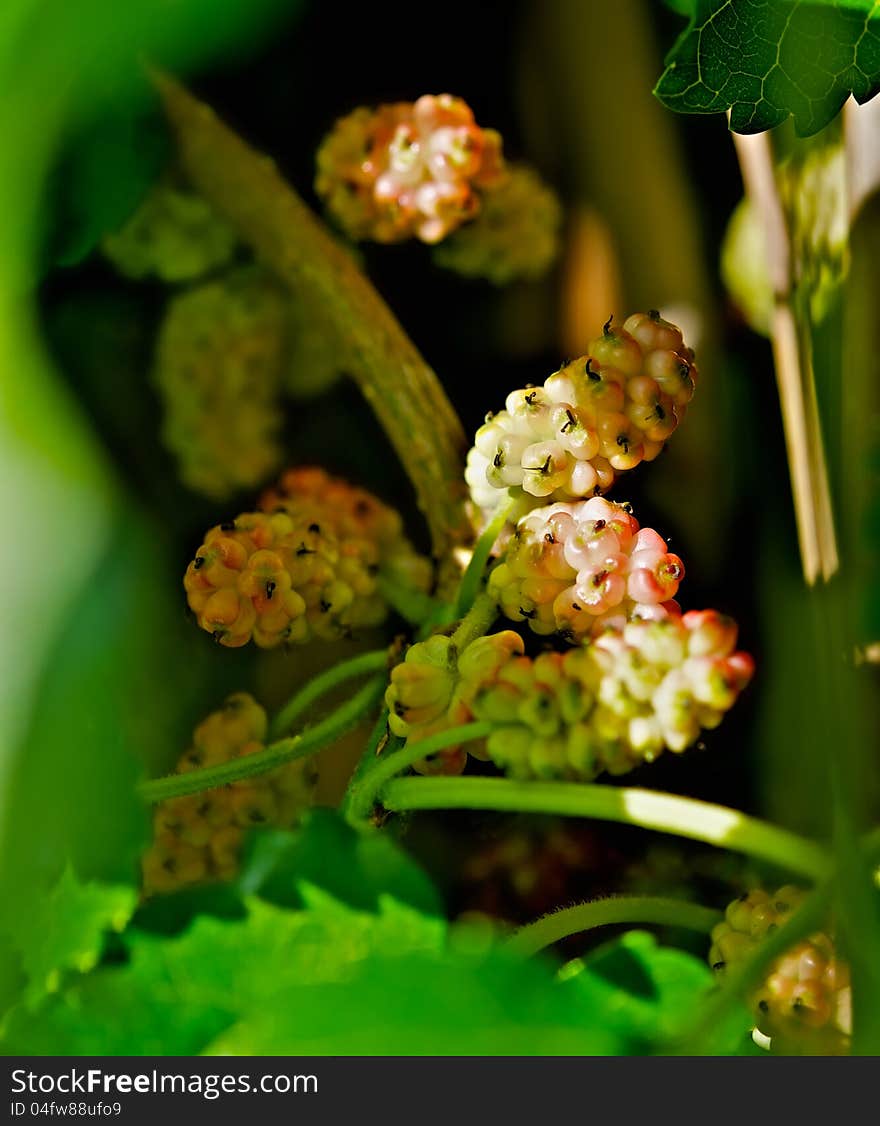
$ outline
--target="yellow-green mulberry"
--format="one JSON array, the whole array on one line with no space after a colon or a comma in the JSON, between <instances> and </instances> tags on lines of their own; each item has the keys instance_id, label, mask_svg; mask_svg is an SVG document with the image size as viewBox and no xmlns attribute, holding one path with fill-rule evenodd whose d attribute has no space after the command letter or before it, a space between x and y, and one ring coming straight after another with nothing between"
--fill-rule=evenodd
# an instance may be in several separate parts
<instances>
[{"instance_id":1,"label":"yellow-green mulberry","mask_svg":"<svg viewBox=\"0 0 880 1126\"><path fill-rule=\"evenodd\" d=\"M265 273L254 267L238 269L172 298L158 335L154 376L164 407L163 440L175 456L181 478L191 489L220 500L243 488L255 487L275 469L282 455L277 438L282 419L279 397L289 299Z\"/></svg>"},{"instance_id":2,"label":"yellow-green mulberry","mask_svg":"<svg viewBox=\"0 0 880 1126\"><path fill-rule=\"evenodd\" d=\"M285 764L268 773L184 797L171 798L157 805L153 819L154 837L142 860L143 887L145 896L176 891L198 883L230 879L237 873L241 845L246 829L260 826L290 827L310 803L316 777L313 764L308 758ZM264 709L247 693L235 693L196 727L192 744L176 765L177 774L223 763L262 750L268 723Z\"/></svg>"}]
</instances>

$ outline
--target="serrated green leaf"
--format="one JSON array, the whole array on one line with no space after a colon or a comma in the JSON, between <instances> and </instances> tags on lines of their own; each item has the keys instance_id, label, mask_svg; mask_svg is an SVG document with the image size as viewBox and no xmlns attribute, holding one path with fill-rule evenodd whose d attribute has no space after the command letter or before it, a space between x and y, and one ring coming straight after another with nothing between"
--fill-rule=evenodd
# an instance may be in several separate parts
<instances>
[{"instance_id":1,"label":"serrated green leaf","mask_svg":"<svg viewBox=\"0 0 880 1126\"><path fill-rule=\"evenodd\" d=\"M375 910L383 894L429 915L442 916L443 908L439 895L426 874L387 834L372 829L356 830L331 809L314 809L307 815L298 831L257 832L251 836L239 883L244 891L283 906L294 907L302 904L299 884L306 882L321 888L348 905L363 910Z\"/></svg>"},{"instance_id":2,"label":"serrated green leaf","mask_svg":"<svg viewBox=\"0 0 880 1126\"><path fill-rule=\"evenodd\" d=\"M93 882L81 883L69 865L49 894L38 899L29 910L10 915L10 935L18 952L27 980L24 992L25 1004L33 1008L46 994L58 991L67 972L85 973L94 968L101 956L106 932L123 930L132 914L137 893L130 887Z\"/></svg>"},{"instance_id":3,"label":"serrated green leaf","mask_svg":"<svg viewBox=\"0 0 880 1126\"><path fill-rule=\"evenodd\" d=\"M650 936L634 931L590 957L575 978L559 983L553 962L540 958L523 960L498 943L489 931L465 942L443 924L382 896L377 913L356 911L309 885L303 885L304 910L291 911L251 898L243 921L198 917L186 932L170 939L129 928L123 938L129 961L100 967L47 1000L36 1014L21 1006L7 1018L3 1050L24 1054L556 1054L596 1055L641 1052L675 1033L710 984L709 969L687 954L657 946Z\"/></svg>"},{"instance_id":4,"label":"serrated green leaf","mask_svg":"<svg viewBox=\"0 0 880 1126\"><path fill-rule=\"evenodd\" d=\"M811 136L832 120L851 93L862 104L880 90L880 4L873 0L724 0L695 0L691 21L671 50L655 93L667 107L682 113L730 112L731 129L749 134L769 129L792 117L798 135Z\"/></svg>"},{"instance_id":5,"label":"serrated green leaf","mask_svg":"<svg viewBox=\"0 0 880 1126\"><path fill-rule=\"evenodd\" d=\"M293 992L302 988L350 980L361 962L374 957L391 962L414 951L440 953L446 926L386 899L376 914L353 911L316 889L304 887L308 908L294 913L252 898L243 921L198 917L185 933L170 939L129 928L122 939L130 959L123 965L103 966L54 995L36 1014L21 1006L8 1018L4 1044L28 1054L192 1054L201 1051L227 1028L263 1013L279 1021L290 1007Z\"/></svg>"},{"instance_id":6,"label":"serrated green leaf","mask_svg":"<svg viewBox=\"0 0 880 1126\"><path fill-rule=\"evenodd\" d=\"M634 930L599 948L583 960L568 964L561 974L568 987L581 991L592 1012L601 1013L604 1026L611 1029L627 1043L631 1052L645 1050L653 1043L661 1043L680 1035L713 985L711 973L707 965L689 953L660 945L650 933Z\"/></svg>"}]
</instances>

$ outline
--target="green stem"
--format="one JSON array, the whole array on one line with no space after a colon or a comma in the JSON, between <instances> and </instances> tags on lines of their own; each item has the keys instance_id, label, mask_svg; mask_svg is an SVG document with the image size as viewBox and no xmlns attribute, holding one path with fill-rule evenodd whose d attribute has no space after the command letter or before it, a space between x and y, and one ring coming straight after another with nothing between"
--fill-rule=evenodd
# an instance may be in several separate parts
<instances>
[{"instance_id":1,"label":"green stem","mask_svg":"<svg viewBox=\"0 0 880 1126\"><path fill-rule=\"evenodd\" d=\"M383 786L399 773L425 758L439 751L488 736L493 726L485 722L476 722L455 727L416 741L408 741L404 748L379 760L373 768L365 772L361 780L353 785L347 805L348 817L354 821L368 817Z\"/></svg>"},{"instance_id":2,"label":"green stem","mask_svg":"<svg viewBox=\"0 0 880 1126\"><path fill-rule=\"evenodd\" d=\"M385 670L388 666L388 651L384 649L363 654L335 666L313 678L288 701L273 720L270 726L270 736L276 740L292 727L295 720L305 713L312 703L342 683L367 673Z\"/></svg>"},{"instance_id":3,"label":"green stem","mask_svg":"<svg viewBox=\"0 0 880 1126\"><path fill-rule=\"evenodd\" d=\"M712 1054L707 1049L728 1014L740 1004L745 996L760 986L765 979L773 962L800 940L822 927L831 899L831 880L824 880L783 925L763 939L748 958L727 973L721 987L709 998L698 1019L685 1040L674 1047L675 1054L688 1055Z\"/></svg>"},{"instance_id":4,"label":"green stem","mask_svg":"<svg viewBox=\"0 0 880 1126\"><path fill-rule=\"evenodd\" d=\"M475 544L471 558L461 580L456 602L456 617L463 617L473 604L481 585L485 568L497 539L508 521L508 517L514 505L514 499L510 498L502 503L486 528L482 533Z\"/></svg>"},{"instance_id":5,"label":"green stem","mask_svg":"<svg viewBox=\"0 0 880 1126\"><path fill-rule=\"evenodd\" d=\"M478 596L452 635L452 643L456 650L460 653L474 640L485 635L498 616L498 606L487 594L483 593Z\"/></svg>"},{"instance_id":6,"label":"green stem","mask_svg":"<svg viewBox=\"0 0 880 1126\"><path fill-rule=\"evenodd\" d=\"M388 811L461 808L576 816L629 824L699 840L753 856L814 879L822 879L830 872L830 863L821 846L778 827L715 804L643 789L569 783L517 782L500 778L449 778L400 779L390 782L380 796Z\"/></svg>"},{"instance_id":7,"label":"green stem","mask_svg":"<svg viewBox=\"0 0 880 1126\"><path fill-rule=\"evenodd\" d=\"M569 936L598 927L614 924L649 924L675 926L708 933L723 917L721 912L695 904L670 898L646 896L620 896L601 899L571 906L549 914L521 928L506 943L507 949L523 956L529 956Z\"/></svg>"},{"instance_id":8,"label":"green stem","mask_svg":"<svg viewBox=\"0 0 880 1126\"><path fill-rule=\"evenodd\" d=\"M399 738L390 733L388 727L389 709L385 705L380 712L366 745L349 780L345 793L340 804L340 811L343 816L348 816L352 798L366 774L373 768L376 763L383 737L388 736L388 746L394 747Z\"/></svg>"},{"instance_id":9,"label":"green stem","mask_svg":"<svg viewBox=\"0 0 880 1126\"><path fill-rule=\"evenodd\" d=\"M214 788L268 772L286 763L311 755L339 738L354 726L378 701L384 692L385 682L384 677L370 680L350 700L313 728L302 735L280 740L251 755L246 755L218 765L185 773L170 775L141 783L138 789L139 794L146 802L153 803Z\"/></svg>"}]
</instances>

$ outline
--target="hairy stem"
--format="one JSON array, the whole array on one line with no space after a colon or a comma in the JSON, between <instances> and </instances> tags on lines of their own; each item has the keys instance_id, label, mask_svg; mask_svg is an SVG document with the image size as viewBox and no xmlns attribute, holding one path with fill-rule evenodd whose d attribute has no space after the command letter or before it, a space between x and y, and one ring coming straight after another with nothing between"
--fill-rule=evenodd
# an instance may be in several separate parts
<instances>
[{"instance_id":1,"label":"hairy stem","mask_svg":"<svg viewBox=\"0 0 880 1126\"><path fill-rule=\"evenodd\" d=\"M751 855L814 879L826 877L831 865L821 846L778 827L716 804L642 789L571 783L517 782L502 778L449 778L400 779L390 782L379 796L389 811L448 808L476 809L575 816L625 823L689 838Z\"/></svg>"},{"instance_id":2,"label":"hairy stem","mask_svg":"<svg viewBox=\"0 0 880 1126\"><path fill-rule=\"evenodd\" d=\"M476 599L487 563L498 537L504 528L514 504L514 499L509 499L502 504L478 539L467 567L462 577L456 602L457 616L461 617L467 613Z\"/></svg>"},{"instance_id":3,"label":"hairy stem","mask_svg":"<svg viewBox=\"0 0 880 1126\"><path fill-rule=\"evenodd\" d=\"M459 653L465 649L470 643L480 637L484 636L491 627L498 616L498 606L485 592L477 597L470 609L452 635L452 644Z\"/></svg>"},{"instance_id":4,"label":"hairy stem","mask_svg":"<svg viewBox=\"0 0 880 1126\"><path fill-rule=\"evenodd\" d=\"M425 758L442 750L486 737L491 731L491 723L476 722L459 726L422 739L407 742L404 748L382 759L371 769L367 771L352 789L347 805L349 818L356 821L368 817L384 785L398 774Z\"/></svg>"},{"instance_id":5,"label":"hairy stem","mask_svg":"<svg viewBox=\"0 0 880 1126\"><path fill-rule=\"evenodd\" d=\"M251 148L169 75L154 69L150 75L161 97L176 143L179 162L196 189L229 221L262 262L293 290L305 290L325 309L327 318L352 356L352 373L389 437L414 486L431 533L435 556L446 561L452 546L468 540L470 532L463 508L464 490L462 464L465 439L461 424L437 377L397 321L389 307L359 269L351 257L283 179L272 161Z\"/></svg>"},{"instance_id":6,"label":"hairy stem","mask_svg":"<svg viewBox=\"0 0 880 1126\"><path fill-rule=\"evenodd\" d=\"M362 753L350 778L340 805L340 811L344 816L348 816L352 797L357 791L363 778L375 764L380 751L388 744L394 751L400 740L390 732L388 725L389 709L384 705L379 714Z\"/></svg>"},{"instance_id":7,"label":"hairy stem","mask_svg":"<svg viewBox=\"0 0 880 1126\"><path fill-rule=\"evenodd\" d=\"M675 926L708 933L723 917L721 912L695 904L670 898L647 896L616 896L575 905L555 911L521 928L506 943L507 949L523 956L529 956L569 936L609 924L650 924Z\"/></svg>"},{"instance_id":8,"label":"hairy stem","mask_svg":"<svg viewBox=\"0 0 880 1126\"><path fill-rule=\"evenodd\" d=\"M318 699L342 683L370 672L377 672L387 669L389 661L389 655L386 649L366 653L339 664L314 677L288 701L275 717L270 726L270 734L273 739L277 739L290 729L295 721Z\"/></svg>"},{"instance_id":9,"label":"hairy stem","mask_svg":"<svg viewBox=\"0 0 880 1126\"><path fill-rule=\"evenodd\" d=\"M146 802L153 803L214 788L268 772L286 763L311 755L339 738L354 726L380 699L385 687L385 677L371 679L348 701L324 720L302 735L280 740L251 755L246 755L212 767L171 775L141 783L137 791Z\"/></svg>"}]
</instances>

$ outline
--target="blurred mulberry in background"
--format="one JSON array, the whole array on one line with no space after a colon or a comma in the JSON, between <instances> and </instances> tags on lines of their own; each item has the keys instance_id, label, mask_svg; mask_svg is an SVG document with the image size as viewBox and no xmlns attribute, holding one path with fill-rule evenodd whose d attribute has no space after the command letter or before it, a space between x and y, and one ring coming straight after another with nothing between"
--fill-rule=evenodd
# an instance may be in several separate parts
<instances>
[{"instance_id":1,"label":"blurred mulberry in background","mask_svg":"<svg viewBox=\"0 0 880 1126\"><path fill-rule=\"evenodd\" d=\"M309 804L316 779L314 761L302 758L260 775L195 794L162 801L153 814L153 839L142 860L144 895L167 893L198 883L230 879L235 875L245 830L259 826L291 827ZM235 693L196 727L192 745L177 762L176 774L226 763L263 749L268 724L265 710L247 693Z\"/></svg>"}]
</instances>

